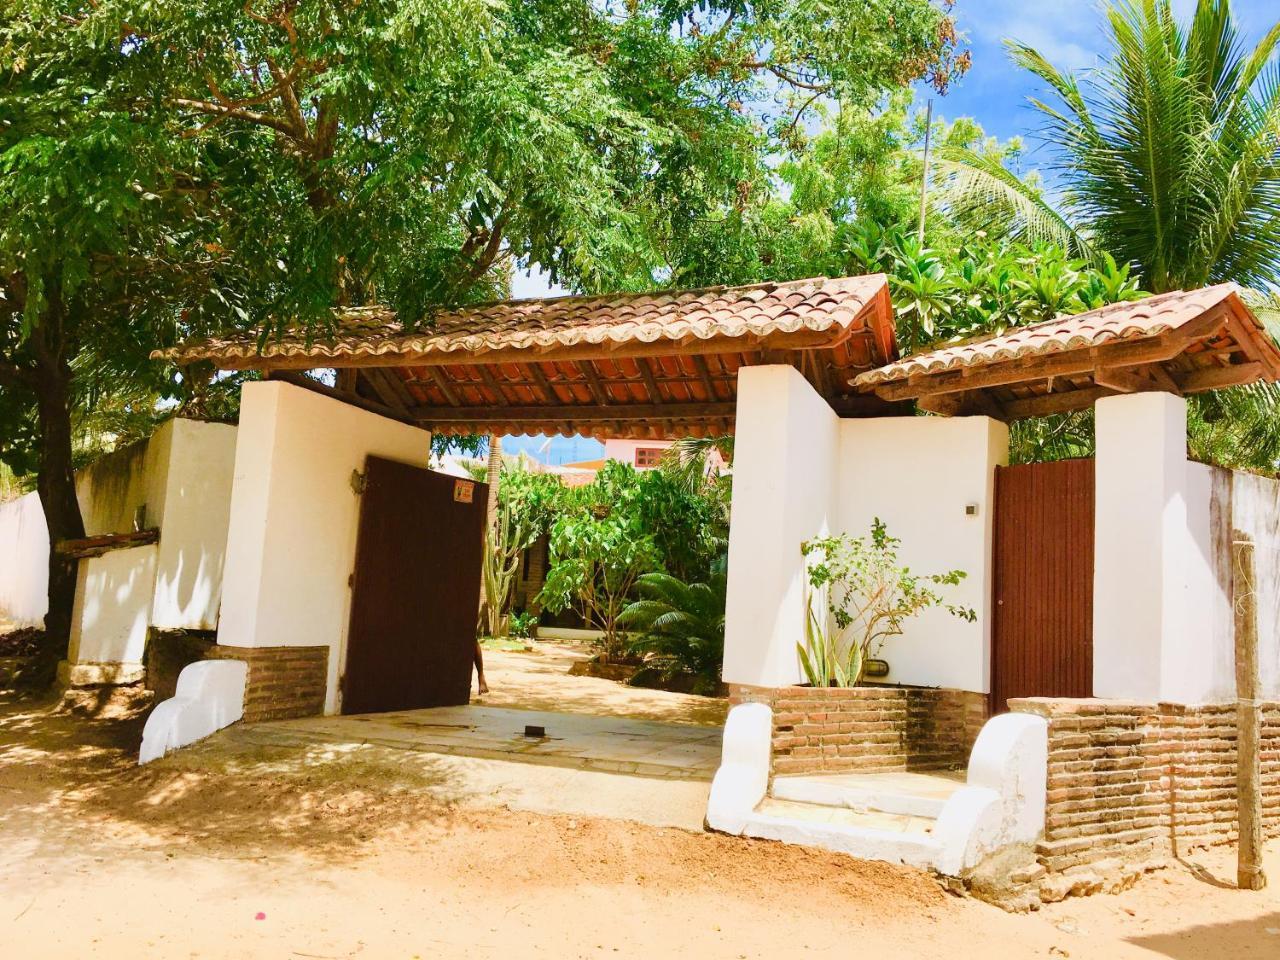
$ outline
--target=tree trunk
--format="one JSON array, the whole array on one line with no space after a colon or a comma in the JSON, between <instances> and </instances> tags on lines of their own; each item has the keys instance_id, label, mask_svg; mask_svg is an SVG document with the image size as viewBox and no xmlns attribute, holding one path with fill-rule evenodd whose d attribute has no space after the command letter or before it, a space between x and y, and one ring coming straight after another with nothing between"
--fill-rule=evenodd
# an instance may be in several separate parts
<instances>
[{"instance_id":1,"label":"tree trunk","mask_svg":"<svg viewBox=\"0 0 1280 960\"><path fill-rule=\"evenodd\" d=\"M35 390L40 432L37 488L48 530L50 545L48 589L48 611L45 618L45 653L50 659L67 656L77 576L77 560L60 556L53 548L59 540L85 537L85 527L76 494L72 460L72 432L70 402L71 370L59 351L43 341L36 348ZM45 341L45 334L38 330L34 338Z\"/></svg>"}]
</instances>

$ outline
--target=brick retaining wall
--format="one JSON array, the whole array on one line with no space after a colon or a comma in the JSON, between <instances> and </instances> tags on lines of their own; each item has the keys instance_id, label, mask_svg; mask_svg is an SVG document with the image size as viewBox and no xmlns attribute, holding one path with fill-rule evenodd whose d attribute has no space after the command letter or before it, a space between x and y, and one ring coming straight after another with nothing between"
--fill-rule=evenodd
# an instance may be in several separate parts
<instances>
[{"instance_id":1,"label":"brick retaining wall","mask_svg":"<svg viewBox=\"0 0 1280 960\"><path fill-rule=\"evenodd\" d=\"M284 719L323 714L326 689L328 646L241 647L214 645L205 653L209 659L239 659L249 663L243 720L247 722Z\"/></svg>"},{"instance_id":2,"label":"brick retaining wall","mask_svg":"<svg viewBox=\"0 0 1280 960\"><path fill-rule=\"evenodd\" d=\"M730 685L730 703L764 702L773 709L772 773L783 774L962 769L967 765L970 750L987 716L987 695L950 689L877 686L823 689L797 686L777 688Z\"/></svg>"},{"instance_id":3,"label":"brick retaining wall","mask_svg":"<svg viewBox=\"0 0 1280 960\"><path fill-rule=\"evenodd\" d=\"M1041 862L1053 873L1111 858L1131 862L1159 861L1193 848L1234 839L1236 828L1236 717L1234 704L1184 705L1092 700L1010 700L1012 710L1043 715L1049 720L1048 784L1045 835L1037 850ZM1262 752L1264 827L1267 836L1280 835L1280 703L1266 703L1263 710Z\"/></svg>"}]
</instances>

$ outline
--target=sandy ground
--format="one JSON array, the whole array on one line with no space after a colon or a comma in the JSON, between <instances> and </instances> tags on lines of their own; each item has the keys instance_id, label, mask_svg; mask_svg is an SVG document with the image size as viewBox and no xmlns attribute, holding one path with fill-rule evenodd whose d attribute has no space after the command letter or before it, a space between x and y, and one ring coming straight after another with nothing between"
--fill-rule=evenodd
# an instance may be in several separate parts
<instances>
[{"instance_id":1,"label":"sandy ground","mask_svg":"<svg viewBox=\"0 0 1280 960\"><path fill-rule=\"evenodd\" d=\"M975 901L950 897L923 873L805 849L576 814L544 815L509 803L508 789L470 790L457 757L444 764L408 764L404 752L274 750L247 757L212 741L139 770L133 763L141 721L119 710L89 721L45 703L0 698L0 958L207 958L646 957L764 958L882 956L909 958L1177 958L1183 960L1280 957L1280 886L1258 894L1240 893L1212 881L1231 874L1229 850L1197 857L1206 874L1183 868L1156 872L1122 895L1069 901L1033 915L1013 916ZM1280 885L1280 848L1271 848L1268 867Z\"/></svg>"},{"instance_id":2,"label":"sandy ground","mask_svg":"<svg viewBox=\"0 0 1280 960\"><path fill-rule=\"evenodd\" d=\"M605 679L568 676L568 670L574 661L588 659L592 652L586 645L539 641L534 643L532 652L522 653L486 649L484 655L490 694L474 697L473 702L489 706L614 716L700 725L723 725L728 707L727 700L632 687Z\"/></svg>"}]
</instances>

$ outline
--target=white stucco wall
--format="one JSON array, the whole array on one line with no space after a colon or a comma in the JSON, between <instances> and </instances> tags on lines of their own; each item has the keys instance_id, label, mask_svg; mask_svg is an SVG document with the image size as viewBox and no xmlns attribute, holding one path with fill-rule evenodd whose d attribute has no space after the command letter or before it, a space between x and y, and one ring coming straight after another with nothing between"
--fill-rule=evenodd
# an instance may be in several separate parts
<instances>
[{"instance_id":1,"label":"white stucco wall","mask_svg":"<svg viewBox=\"0 0 1280 960\"><path fill-rule=\"evenodd\" d=\"M343 658L349 610L348 576L352 573L359 501L350 484L353 471L362 471L368 454L426 467L430 451L430 433L281 382L246 383L242 394L218 643L235 646L326 645L330 648L326 712L338 710L337 682Z\"/></svg>"},{"instance_id":2,"label":"white stucco wall","mask_svg":"<svg viewBox=\"0 0 1280 960\"><path fill-rule=\"evenodd\" d=\"M839 421L839 466L835 497L838 528L852 535L869 535L874 518L880 517L891 535L901 540L899 559L917 573L932 574L959 568L968 575L958 586L938 588L948 601L976 610L978 620L969 624L941 609L926 610L906 624L903 636L891 638L880 654L890 665L889 681L990 692L991 560L995 466L1008 463L1008 429L1004 424L986 417L895 417ZM969 504L977 507L976 516L965 513Z\"/></svg>"},{"instance_id":3,"label":"white stucco wall","mask_svg":"<svg viewBox=\"0 0 1280 960\"><path fill-rule=\"evenodd\" d=\"M161 529L161 541L152 568L157 592L151 608L152 624L163 629L215 629L217 620L228 519L236 433L235 426L179 418L167 421L148 439L108 455L76 473L76 488L88 536L131 532L138 517L144 526ZM37 495L33 493L0 505L0 616L20 624L40 624L47 609L48 534Z\"/></svg>"},{"instance_id":4,"label":"white stucco wall","mask_svg":"<svg viewBox=\"0 0 1280 960\"><path fill-rule=\"evenodd\" d=\"M1189 667L1203 650L1204 637L1195 637L1189 627L1186 590L1191 556L1187 501L1190 474L1186 465L1186 400L1171 394L1152 392L1104 397L1095 406L1096 463L1094 611L1094 693L1097 697L1188 702L1198 699L1193 670Z\"/></svg>"},{"instance_id":5,"label":"white stucco wall","mask_svg":"<svg viewBox=\"0 0 1280 960\"><path fill-rule=\"evenodd\" d=\"M68 661L74 664L118 664L141 665L144 654L156 573L157 546L148 545L112 551L101 556L82 560L78 566L77 590L73 611Z\"/></svg>"},{"instance_id":6,"label":"white stucco wall","mask_svg":"<svg viewBox=\"0 0 1280 960\"><path fill-rule=\"evenodd\" d=\"M945 593L952 602L976 609L978 620L970 624L942 610L928 611L908 623L903 636L892 638L881 653L891 666L890 681L988 692L990 675L991 555L995 465L1007 463L1008 435L1005 425L985 417L947 418L903 417L841 420L795 369L788 366L746 367L739 372L724 676L726 682L774 686L801 680L795 648L803 638L806 578L799 544L824 532L868 535L873 518L880 517L901 541L900 559L921 574L963 569L967 579ZM977 506L977 515L966 515L967 505Z\"/></svg>"},{"instance_id":7,"label":"white stucco wall","mask_svg":"<svg viewBox=\"0 0 1280 960\"><path fill-rule=\"evenodd\" d=\"M0 504L0 619L18 626L36 626L42 623L47 607L48 564L49 548L48 533L38 495L33 492Z\"/></svg>"},{"instance_id":8,"label":"white stucco wall","mask_svg":"<svg viewBox=\"0 0 1280 960\"><path fill-rule=\"evenodd\" d=\"M162 474L163 483L153 483L147 510L155 515L161 529L152 625L162 629L215 629L217 624L230 511L237 428L230 425L181 419L168 421L158 434L167 453Z\"/></svg>"},{"instance_id":9,"label":"white stucco wall","mask_svg":"<svg viewBox=\"0 0 1280 960\"><path fill-rule=\"evenodd\" d=\"M837 471L838 417L793 366L744 367L739 371L726 623L726 639L723 675L726 682L768 686L787 685L801 680L795 645L802 639L805 610L805 572L799 544L806 539L834 530L833 491Z\"/></svg>"}]
</instances>

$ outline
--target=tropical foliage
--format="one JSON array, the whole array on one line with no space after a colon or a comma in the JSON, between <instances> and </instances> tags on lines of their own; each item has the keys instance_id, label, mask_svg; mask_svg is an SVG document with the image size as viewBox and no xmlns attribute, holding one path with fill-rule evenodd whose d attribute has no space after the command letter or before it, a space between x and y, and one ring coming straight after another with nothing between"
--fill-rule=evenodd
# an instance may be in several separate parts
<instances>
[{"instance_id":1,"label":"tropical foliage","mask_svg":"<svg viewBox=\"0 0 1280 960\"><path fill-rule=\"evenodd\" d=\"M1060 188L1054 198L1010 169L999 157L982 156L962 144L945 144L941 152L948 177L940 213L971 229L1026 242L1048 242L1105 266L1112 261L1132 265L1145 288L1158 293L1228 280L1270 291L1280 270L1280 74L1273 64L1280 45L1280 22L1271 27L1252 49L1244 45L1227 0L1199 0L1188 23L1179 23L1168 0L1121 0L1105 8L1112 50L1096 69L1077 75L1061 71L1030 45L1011 43L1012 58L1047 84L1053 98L1034 102L1045 122L1039 135ZM1188 424L1192 456L1225 465L1274 471L1280 459L1280 393L1273 384L1257 384L1193 398ZM1019 427L1014 454L1027 458L1088 454L1092 449L1091 416L1080 414Z\"/></svg>"},{"instance_id":2,"label":"tropical foliage","mask_svg":"<svg viewBox=\"0 0 1280 960\"><path fill-rule=\"evenodd\" d=\"M1038 76L1052 92L1055 102L1034 101L1045 122L1041 135L1063 187L1057 208L1040 192L972 157L963 148L946 151L956 170L967 167L951 196L953 214L1015 235L1055 239L1067 249L1107 251L1119 261L1133 263L1151 291L1186 289L1227 280L1261 288L1271 285L1280 271L1280 80L1272 62L1280 42L1279 22L1251 49L1244 47L1227 0L1200 0L1188 24L1179 23L1168 0L1120 0L1105 8L1112 50L1097 68L1077 76L1060 70L1034 48L1016 42L1009 45L1014 62ZM1011 204L1020 215L1006 217Z\"/></svg>"},{"instance_id":3,"label":"tropical foliage","mask_svg":"<svg viewBox=\"0 0 1280 960\"><path fill-rule=\"evenodd\" d=\"M660 555L651 532L646 529L640 519L640 488L633 468L610 460L592 484L566 492L550 534L550 565L539 599L544 607L554 613L573 606L586 620L602 631L601 651L608 660L624 656L626 645L617 621L640 576L660 567Z\"/></svg>"},{"instance_id":4,"label":"tropical foliage","mask_svg":"<svg viewBox=\"0 0 1280 960\"><path fill-rule=\"evenodd\" d=\"M523 553L548 531L563 490L558 477L552 474L534 473L516 465L503 468L499 473L496 512L493 524L486 527L483 575L485 632L488 637L506 636L510 625L509 610L514 579Z\"/></svg>"},{"instance_id":5,"label":"tropical foliage","mask_svg":"<svg viewBox=\"0 0 1280 960\"><path fill-rule=\"evenodd\" d=\"M706 581L689 583L663 572L644 574L636 584L641 598L628 605L619 619L619 625L638 634L631 642L630 649L643 657L665 677L685 675L697 678L696 692L712 693L718 688L723 660L727 579L725 564L721 561L715 565Z\"/></svg>"},{"instance_id":6,"label":"tropical foliage","mask_svg":"<svg viewBox=\"0 0 1280 960\"><path fill-rule=\"evenodd\" d=\"M952 341L1005 331L1008 327L1040 322L1065 313L1074 313L1146 296L1128 264L1121 266L1104 254L1096 264L1070 257L1061 248L1044 242L1030 246L1007 240L992 240L981 234L943 246L922 246L914 236L897 228L883 228L865 221L850 231L848 252L858 272L882 272L888 275L897 319L899 343L909 353L942 340Z\"/></svg>"},{"instance_id":7,"label":"tropical foliage","mask_svg":"<svg viewBox=\"0 0 1280 960\"><path fill-rule=\"evenodd\" d=\"M207 328L228 326L273 332L288 323L326 329L334 306L390 302L409 323L429 323L435 307L503 295L516 264L539 266L560 282L583 290L648 287L671 274L671 249L706 220L764 189L773 153L801 127L816 99L828 98L870 109L887 89L923 78L941 89L968 65L948 16L928 0L873 0L857 7L793 0L745 7L735 2L598 4L587 0L369 0L365 2L0 0L0 448L10 469L36 475L51 535L62 540L84 532L70 477L76 420L83 411L125 396L144 414L164 400L207 412L209 369L175 371L147 361L148 351ZM50 639L65 645L75 569L64 562L50 572Z\"/></svg>"},{"instance_id":8,"label":"tropical foliage","mask_svg":"<svg viewBox=\"0 0 1280 960\"><path fill-rule=\"evenodd\" d=\"M805 558L808 587L804 641L796 645L800 662L808 681L815 686L853 686L862 679L867 660L878 655L886 640L902 634L904 622L928 608L941 607L958 618L971 622L976 620L975 610L948 602L936 587L958 585L967 575L961 569L926 575L915 574L898 560L899 539L890 536L884 523L877 517L873 522L869 538L843 534L815 538L802 543L801 550Z\"/></svg>"}]
</instances>

